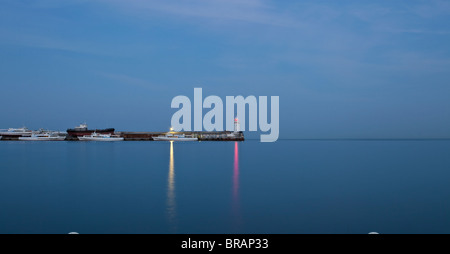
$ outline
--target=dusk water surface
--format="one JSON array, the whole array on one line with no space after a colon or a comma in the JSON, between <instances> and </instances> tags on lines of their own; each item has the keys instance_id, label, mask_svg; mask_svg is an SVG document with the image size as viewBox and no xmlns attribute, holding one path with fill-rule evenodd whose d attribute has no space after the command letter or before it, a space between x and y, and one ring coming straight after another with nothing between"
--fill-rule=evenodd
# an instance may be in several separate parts
<instances>
[{"instance_id":1,"label":"dusk water surface","mask_svg":"<svg viewBox=\"0 0 450 254\"><path fill-rule=\"evenodd\" d=\"M384 233L450 233L450 140L282 140L272 143L261 143L255 139L242 142L192 142L178 143L137 141L109 143L95 142L36 142L6 141L0 142L0 233L67 233L75 231L81 234L94 233L293 233L347 233L366 234L373 231Z\"/></svg>"}]
</instances>

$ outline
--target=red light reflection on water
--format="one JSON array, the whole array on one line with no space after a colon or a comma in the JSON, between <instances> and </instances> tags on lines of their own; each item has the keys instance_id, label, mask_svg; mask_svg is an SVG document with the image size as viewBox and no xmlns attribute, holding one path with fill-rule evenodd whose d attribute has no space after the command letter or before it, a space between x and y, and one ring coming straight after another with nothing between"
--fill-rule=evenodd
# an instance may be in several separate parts
<instances>
[{"instance_id":1,"label":"red light reflection on water","mask_svg":"<svg viewBox=\"0 0 450 254\"><path fill-rule=\"evenodd\" d=\"M238 142L235 142L234 153L233 174L233 195L232 199L233 221L234 221L233 226L233 230L238 233L241 229L242 225L242 220L240 212L239 190L239 155Z\"/></svg>"},{"instance_id":2,"label":"red light reflection on water","mask_svg":"<svg viewBox=\"0 0 450 254\"><path fill-rule=\"evenodd\" d=\"M239 186L239 159L238 146L238 142L235 142L234 155L234 162L233 181L233 195L235 199L237 199Z\"/></svg>"}]
</instances>

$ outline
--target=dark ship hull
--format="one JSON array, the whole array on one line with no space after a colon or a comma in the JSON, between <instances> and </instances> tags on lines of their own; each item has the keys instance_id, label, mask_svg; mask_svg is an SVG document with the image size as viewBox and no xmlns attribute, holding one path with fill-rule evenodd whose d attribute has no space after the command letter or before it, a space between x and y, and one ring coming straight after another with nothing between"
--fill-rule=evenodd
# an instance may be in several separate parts
<instances>
[{"instance_id":1,"label":"dark ship hull","mask_svg":"<svg viewBox=\"0 0 450 254\"><path fill-rule=\"evenodd\" d=\"M106 128L108 129L104 129L86 130L68 129L67 128L67 132L68 136L77 137L81 136L90 135L94 132L101 134L114 134L115 129L113 128Z\"/></svg>"}]
</instances>

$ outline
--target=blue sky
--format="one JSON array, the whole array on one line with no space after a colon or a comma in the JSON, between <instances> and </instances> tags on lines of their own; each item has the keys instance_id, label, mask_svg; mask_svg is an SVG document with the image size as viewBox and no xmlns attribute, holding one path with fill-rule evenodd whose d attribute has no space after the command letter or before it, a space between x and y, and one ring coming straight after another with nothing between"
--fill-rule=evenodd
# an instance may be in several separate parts
<instances>
[{"instance_id":1,"label":"blue sky","mask_svg":"<svg viewBox=\"0 0 450 254\"><path fill-rule=\"evenodd\" d=\"M0 0L0 86L2 90L0 128L26 126L33 129L44 128L64 130L85 121L94 128L111 127L126 131L158 131L168 129L172 114L177 110L169 108L172 98L178 95L193 97L193 87L202 87L204 96L217 95L223 98L233 95L280 96L280 138L411 138L450 137L450 1L349 1L187 0L183 1L53 0Z\"/></svg>"}]
</instances>

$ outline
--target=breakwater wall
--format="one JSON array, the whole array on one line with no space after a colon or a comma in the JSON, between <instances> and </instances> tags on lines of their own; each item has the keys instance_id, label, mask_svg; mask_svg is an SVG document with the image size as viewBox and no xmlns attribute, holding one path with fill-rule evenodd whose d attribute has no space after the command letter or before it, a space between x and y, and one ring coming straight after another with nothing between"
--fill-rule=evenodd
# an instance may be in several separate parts
<instances>
[{"instance_id":1,"label":"breakwater wall","mask_svg":"<svg viewBox=\"0 0 450 254\"><path fill-rule=\"evenodd\" d=\"M171 134L178 135L188 135L193 137L197 137L199 141L244 141L244 137L243 132L222 131L208 132L200 132L189 131L185 132L170 132ZM166 134L168 132L116 132L116 134L124 138L125 141L154 141L153 138L154 137Z\"/></svg>"}]
</instances>

